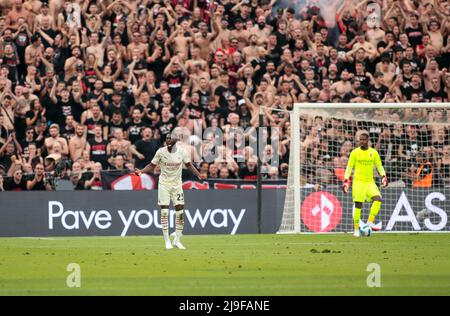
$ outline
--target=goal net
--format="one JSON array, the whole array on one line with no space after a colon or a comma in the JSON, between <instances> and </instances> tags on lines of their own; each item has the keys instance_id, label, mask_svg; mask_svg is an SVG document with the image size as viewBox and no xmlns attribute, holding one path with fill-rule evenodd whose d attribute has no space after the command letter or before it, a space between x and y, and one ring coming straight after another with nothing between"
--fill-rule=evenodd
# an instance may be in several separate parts
<instances>
[{"instance_id":1,"label":"goal net","mask_svg":"<svg viewBox=\"0 0 450 316\"><path fill-rule=\"evenodd\" d=\"M449 231L450 199L450 103L368 103L306 104L295 104L291 114L291 141L288 182L283 213L279 233L293 233L306 232L317 233L353 231L353 210L352 189L345 195L341 188L349 156L352 150L358 146L359 136L364 132L369 134L369 145L378 151L390 183L386 188L381 188L381 178L375 169L375 180L382 195L383 203L374 223L386 231ZM372 202L366 201L363 205L360 224L366 223Z\"/></svg>"}]
</instances>

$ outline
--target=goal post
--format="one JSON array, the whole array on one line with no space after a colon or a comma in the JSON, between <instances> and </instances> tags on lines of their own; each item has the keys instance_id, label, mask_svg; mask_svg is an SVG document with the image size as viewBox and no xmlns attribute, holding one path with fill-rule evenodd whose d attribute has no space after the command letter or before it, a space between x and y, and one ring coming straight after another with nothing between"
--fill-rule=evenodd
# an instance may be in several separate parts
<instances>
[{"instance_id":1,"label":"goal post","mask_svg":"<svg viewBox=\"0 0 450 316\"><path fill-rule=\"evenodd\" d=\"M390 182L388 188L381 188L381 178L375 170L374 175L384 201L375 222L385 231L450 231L449 223L450 213L450 103L296 103L290 113L291 132L288 181L282 218L278 233L306 233L353 232L353 211L352 190L343 195L341 186L350 151L358 146L359 135L363 132L369 133L370 146L375 148L379 153ZM366 223L371 203L364 203L361 219L362 223Z\"/></svg>"}]
</instances>

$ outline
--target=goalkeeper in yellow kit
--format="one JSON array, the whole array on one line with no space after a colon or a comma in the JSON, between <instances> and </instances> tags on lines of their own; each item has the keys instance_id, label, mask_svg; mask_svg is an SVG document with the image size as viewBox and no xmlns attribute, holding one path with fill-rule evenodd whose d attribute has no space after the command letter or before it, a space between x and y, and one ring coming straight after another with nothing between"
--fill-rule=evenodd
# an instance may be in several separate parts
<instances>
[{"instance_id":1,"label":"goalkeeper in yellow kit","mask_svg":"<svg viewBox=\"0 0 450 316\"><path fill-rule=\"evenodd\" d=\"M363 202L367 200L368 202L373 201L367 223L373 227L373 222L381 207L382 201L380 192L374 180L374 165L382 178L382 184L385 188L388 184L388 180L379 155L376 149L369 147L369 135L366 133L361 133L359 140L360 147L353 150L350 155L344 177L344 181L342 187L344 193L347 193L351 183L352 177L352 170L355 169L353 180L352 195L355 206L354 217L354 237L360 237L359 224Z\"/></svg>"}]
</instances>

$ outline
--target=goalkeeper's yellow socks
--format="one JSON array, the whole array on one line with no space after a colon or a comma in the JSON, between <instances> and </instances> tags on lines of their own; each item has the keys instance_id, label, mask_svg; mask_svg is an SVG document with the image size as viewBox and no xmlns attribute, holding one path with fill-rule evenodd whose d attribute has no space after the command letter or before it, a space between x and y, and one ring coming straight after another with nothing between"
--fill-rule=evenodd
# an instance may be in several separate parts
<instances>
[{"instance_id":1,"label":"goalkeeper's yellow socks","mask_svg":"<svg viewBox=\"0 0 450 316\"><path fill-rule=\"evenodd\" d=\"M372 205L370 210L370 214L368 219L368 223L373 223L377 215L381 208L381 204L383 204L379 201L374 201Z\"/></svg>"},{"instance_id":2,"label":"goalkeeper's yellow socks","mask_svg":"<svg viewBox=\"0 0 450 316\"><path fill-rule=\"evenodd\" d=\"M361 208L356 208L355 206L354 213L354 217L353 215L354 223L354 228L356 231L359 230L359 225L361 214Z\"/></svg>"},{"instance_id":3,"label":"goalkeeper's yellow socks","mask_svg":"<svg viewBox=\"0 0 450 316\"><path fill-rule=\"evenodd\" d=\"M176 211L176 219L175 224L176 222L176 238L178 239L181 237L184 226L184 217L183 210L179 210L181 211Z\"/></svg>"}]
</instances>

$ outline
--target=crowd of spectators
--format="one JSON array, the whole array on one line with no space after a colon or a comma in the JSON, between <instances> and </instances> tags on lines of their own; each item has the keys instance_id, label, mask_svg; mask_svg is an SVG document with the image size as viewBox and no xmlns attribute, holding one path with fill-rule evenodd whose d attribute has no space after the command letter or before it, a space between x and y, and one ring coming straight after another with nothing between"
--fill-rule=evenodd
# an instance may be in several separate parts
<instances>
[{"instance_id":1,"label":"crowd of spectators","mask_svg":"<svg viewBox=\"0 0 450 316\"><path fill-rule=\"evenodd\" d=\"M323 115L303 115L301 127L304 137L301 144L302 185L306 187L326 187L338 185L342 183L349 156L361 134L368 133L370 137L369 144L379 152L383 165L389 177L391 187L450 187L450 144L449 137L450 123L446 117L450 117L450 110L445 110L441 108L410 108L406 109L355 109L344 111L333 116Z\"/></svg>"},{"instance_id":2,"label":"crowd of spectators","mask_svg":"<svg viewBox=\"0 0 450 316\"><path fill-rule=\"evenodd\" d=\"M259 127L258 110L263 107L265 126L279 127L280 147L265 146L265 154L271 156L276 149L280 157L278 168L268 168L265 177L272 179L286 178L289 165L290 125L288 112L295 102L325 103L330 102L447 102L450 98L450 4L442 0L320 0L314 1L236 0L0 0L0 190L39 190L55 188L47 175L69 174L76 189L101 188L101 170L132 170L148 163L167 135L177 127L184 127L191 133L198 127L220 130L226 138L235 137L237 142L247 141L232 134L239 127L245 129ZM354 144L355 132L366 127L338 128L346 121L318 118L310 122L302 148L311 165L315 164L330 146L335 146L336 157L330 157L331 164L324 174L331 173L330 184L339 180L339 169L346 164L346 155ZM216 161L198 163L201 172L214 179L256 179L256 157L250 147L219 148ZM432 133L432 143L419 143L418 151L429 147L432 154L441 151L440 162L444 171L449 169L449 126ZM374 145L383 146L386 139L403 138L398 154L405 155L409 128L390 125L372 133ZM442 111L441 120L447 121L449 112ZM436 117L428 113L425 105L421 115ZM400 168L396 173L400 179L404 170ZM244 162L238 162L237 157L245 157Z\"/></svg>"}]
</instances>

